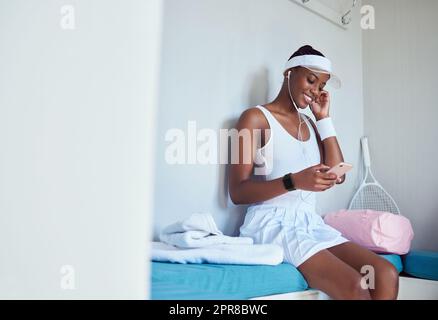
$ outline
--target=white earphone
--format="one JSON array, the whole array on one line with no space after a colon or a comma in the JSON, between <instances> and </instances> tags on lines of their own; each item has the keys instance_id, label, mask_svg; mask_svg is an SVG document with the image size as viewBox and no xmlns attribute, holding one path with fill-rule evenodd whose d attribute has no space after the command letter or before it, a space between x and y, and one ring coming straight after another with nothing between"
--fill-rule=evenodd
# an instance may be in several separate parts
<instances>
[{"instance_id":1,"label":"white earphone","mask_svg":"<svg viewBox=\"0 0 438 320\"><path fill-rule=\"evenodd\" d=\"M288 91L291 101L298 113L299 120L298 133L298 140L302 142L303 141L301 131L301 127L304 122L305 124L305 119L303 122L302 117L303 119L302 115L299 111L294 100L293 99L290 88L290 76L291 70L289 70L286 77L288 80ZM303 196L303 191L301 190L300 194L300 198L303 202L308 203L307 201L306 201L311 194L314 192L310 192L304 199ZM304 157L306 162L308 163L309 161L304 151L303 153L303 157Z\"/></svg>"}]
</instances>

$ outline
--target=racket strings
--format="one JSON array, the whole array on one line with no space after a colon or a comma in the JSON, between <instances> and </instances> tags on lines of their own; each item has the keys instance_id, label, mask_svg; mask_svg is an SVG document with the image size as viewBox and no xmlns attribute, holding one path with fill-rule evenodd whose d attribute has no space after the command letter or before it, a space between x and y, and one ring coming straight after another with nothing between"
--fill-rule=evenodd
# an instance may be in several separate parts
<instances>
[{"instance_id":1,"label":"racket strings","mask_svg":"<svg viewBox=\"0 0 438 320\"><path fill-rule=\"evenodd\" d=\"M358 193L350 205L350 209L365 209L379 211L390 212L396 214L400 214L397 206L394 201L387 193L384 189L377 185L365 185Z\"/></svg>"}]
</instances>

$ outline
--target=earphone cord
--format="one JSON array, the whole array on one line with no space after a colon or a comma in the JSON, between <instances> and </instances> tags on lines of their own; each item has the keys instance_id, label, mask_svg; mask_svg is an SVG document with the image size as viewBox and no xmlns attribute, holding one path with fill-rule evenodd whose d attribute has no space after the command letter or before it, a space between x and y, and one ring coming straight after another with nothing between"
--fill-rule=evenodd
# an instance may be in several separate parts
<instances>
[{"instance_id":1,"label":"earphone cord","mask_svg":"<svg viewBox=\"0 0 438 320\"><path fill-rule=\"evenodd\" d=\"M295 108L297 112L299 120L298 133L298 140L302 142L303 142L301 131L301 125L306 121L302 121L302 118L306 117L299 112L299 111L293 98L291 94L290 85L290 70L287 77L288 81L288 93L293 105ZM311 204L306 201L309 197L309 196L313 194L313 191L310 191L308 195L303 199L303 190L300 190L300 197L301 201L307 203L307 204ZM307 165L309 164L308 158L305 152L303 150L303 156Z\"/></svg>"}]
</instances>

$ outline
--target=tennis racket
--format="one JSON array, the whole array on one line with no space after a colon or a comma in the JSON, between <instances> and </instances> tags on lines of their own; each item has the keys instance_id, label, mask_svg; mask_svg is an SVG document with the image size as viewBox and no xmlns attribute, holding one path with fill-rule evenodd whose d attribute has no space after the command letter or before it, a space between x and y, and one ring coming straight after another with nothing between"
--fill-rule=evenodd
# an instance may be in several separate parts
<instances>
[{"instance_id":1,"label":"tennis racket","mask_svg":"<svg viewBox=\"0 0 438 320\"><path fill-rule=\"evenodd\" d=\"M365 168L365 177L352 199L349 206L349 209L367 209L379 211L390 212L394 214L400 214L399 208L391 196L385 190L375 178L371 170L371 164L368 145L368 141L367 137L362 137L361 140L362 151ZM370 178L369 182L366 181Z\"/></svg>"}]
</instances>

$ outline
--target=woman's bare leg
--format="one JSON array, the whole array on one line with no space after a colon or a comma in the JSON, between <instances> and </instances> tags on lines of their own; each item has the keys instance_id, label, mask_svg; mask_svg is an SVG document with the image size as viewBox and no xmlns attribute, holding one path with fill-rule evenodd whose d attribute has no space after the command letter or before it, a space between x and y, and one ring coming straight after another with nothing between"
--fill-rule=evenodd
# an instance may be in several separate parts
<instances>
[{"instance_id":1,"label":"woman's bare leg","mask_svg":"<svg viewBox=\"0 0 438 320\"><path fill-rule=\"evenodd\" d=\"M363 247L360 246L352 242L347 242L340 245L332 247L328 249L330 252L360 273L363 266L373 266L375 278L375 289L369 289L372 299L384 299L388 300L397 298L398 292L398 283L399 277L397 269L389 262L385 259Z\"/></svg>"},{"instance_id":2,"label":"woman's bare leg","mask_svg":"<svg viewBox=\"0 0 438 320\"><path fill-rule=\"evenodd\" d=\"M347 300L347 299L356 300L367 300L371 299L370 293L368 290L361 287L361 283L362 275L349 265L327 250L322 250L314 255L299 266L298 268L305 278L311 288L317 289L322 291L334 299Z\"/></svg>"}]
</instances>

